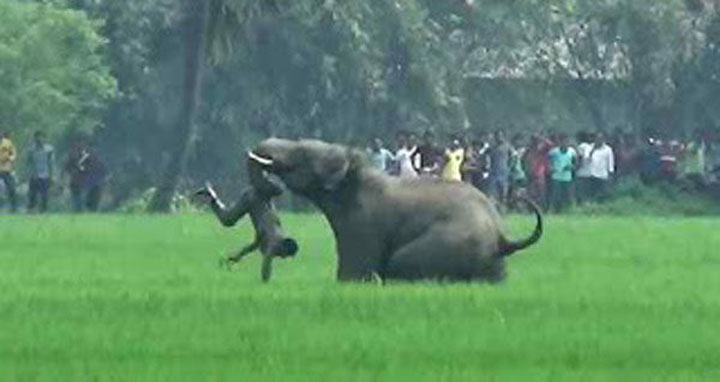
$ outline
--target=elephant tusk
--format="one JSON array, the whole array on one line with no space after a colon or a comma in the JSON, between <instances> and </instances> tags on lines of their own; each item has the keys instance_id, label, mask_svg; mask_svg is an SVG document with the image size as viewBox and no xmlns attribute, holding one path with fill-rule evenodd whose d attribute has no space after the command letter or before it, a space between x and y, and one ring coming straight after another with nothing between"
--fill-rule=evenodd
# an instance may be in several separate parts
<instances>
[{"instance_id":1,"label":"elephant tusk","mask_svg":"<svg viewBox=\"0 0 720 382\"><path fill-rule=\"evenodd\" d=\"M265 158L251 151L248 151L248 157L252 160L264 166L272 166L274 162L272 159Z\"/></svg>"}]
</instances>

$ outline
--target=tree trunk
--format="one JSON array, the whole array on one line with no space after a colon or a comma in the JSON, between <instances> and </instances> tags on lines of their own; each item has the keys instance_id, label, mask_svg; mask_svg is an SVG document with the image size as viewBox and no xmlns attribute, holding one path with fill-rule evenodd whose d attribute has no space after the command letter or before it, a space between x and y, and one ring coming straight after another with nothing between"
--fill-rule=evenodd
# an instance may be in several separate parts
<instances>
[{"instance_id":1,"label":"tree trunk","mask_svg":"<svg viewBox=\"0 0 720 382\"><path fill-rule=\"evenodd\" d=\"M201 89L202 71L205 54L206 33L209 15L208 0L185 0L185 23L184 27L185 39L185 80L182 105L176 130L173 132L171 157L164 174L154 195L148 206L148 212L166 213L171 211L172 198L185 170L188 158L195 133L195 119Z\"/></svg>"},{"instance_id":2,"label":"tree trunk","mask_svg":"<svg viewBox=\"0 0 720 382\"><path fill-rule=\"evenodd\" d=\"M578 93L583 100L588 109L592 121L594 125L594 130L606 132L608 128L607 123L603 114L600 103L595 93L593 93L593 87L594 83L592 81L584 79L577 79L575 82Z\"/></svg>"}]
</instances>

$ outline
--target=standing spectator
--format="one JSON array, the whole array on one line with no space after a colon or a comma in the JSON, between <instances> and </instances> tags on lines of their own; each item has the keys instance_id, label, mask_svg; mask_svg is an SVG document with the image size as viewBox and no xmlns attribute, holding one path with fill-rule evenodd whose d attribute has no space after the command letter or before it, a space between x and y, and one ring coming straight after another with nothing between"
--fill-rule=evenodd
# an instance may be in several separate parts
<instances>
[{"instance_id":1,"label":"standing spectator","mask_svg":"<svg viewBox=\"0 0 720 382\"><path fill-rule=\"evenodd\" d=\"M490 133L480 132L477 136L474 146L474 151L473 155L476 169L473 184L480 190L484 192L488 192L488 182L490 166L490 156L491 142L492 138Z\"/></svg>"},{"instance_id":2,"label":"standing spectator","mask_svg":"<svg viewBox=\"0 0 720 382\"><path fill-rule=\"evenodd\" d=\"M54 161L54 151L53 147L45 142L45 132L37 131L34 135L34 143L29 151L28 160L28 167L30 172L28 212L32 212L37 208L40 213L47 212L49 193L52 182L54 169L53 165Z\"/></svg>"},{"instance_id":3,"label":"standing spectator","mask_svg":"<svg viewBox=\"0 0 720 382\"><path fill-rule=\"evenodd\" d=\"M464 149L464 159L461 168L462 180L470 184L475 185L476 181L481 174L479 170L477 156L477 142L466 135L463 142Z\"/></svg>"},{"instance_id":4,"label":"standing spectator","mask_svg":"<svg viewBox=\"0 0 720 382\"><path fill-rule=\"evenodd\" d=\"M524 144L522 135L518 133L514 135L511 144L512 150L510 162L510 186L509 197L511 201L516 200L526 186L527 178L523 164L523 158L525 154L526 148Z\"/></svg>"},{"instance_id":5,"label":"standing spectator","mask_svg":"<svg viewBox=\"0 0 720 382\"><path fill-rule=\"evenodd\" d=\"M704 139L698 136L695 140L687 144L685 148L681 163L681 175L683 180L696 190L702 189L706 183L706 171L707 167L706 162L706 145Z\"/></svg>"},{"instance_id":6,"label":"standing spectator","mask_svg":"<svg viewBox=\"0 0 720 382\"><path fill-rule=\"evenodd\" d=\"M14 169L17 153L14 145L7 132L0 132L0 178L3 182L5 187L7 197L10 204L10 210L14 213L17 209L17 199L15 187Z\"/></svg>"},{"instance_id":7,"label":"standing spectator","mask_svg":"<svg viewBox=\"0 0 720 382\"><path fill-rule=\"evenodd\" d=\"M80 141L76 141L73 145L65 163L64 168L65 173L69 176L69 186L72 202L74 212L81 212L83 208L83 197L85 186L87 173L86 164L89 155L84 145Z\"/></svg>"},{"instance_id":8,"label":"standing spectator","mask_svg":"<svg viewBox=\"0 0 720 382\"><path fill-rule=\"evenodd\" d=\"M616 173L618 178L629 176L637 172L637 154L635 137L629 134L618 133L615 139L615 142L613 146L615 155Z\"/></svg>"},{"instance_id":9,"label":"standing spectator","mask_svg":"<svg viewBox=\"0 0 720 382\"><path fill-rule=\"evenodd\" d=\"M418 175L420 174L421 166L421 156L418 149L419 140L417 134L411 131L407 133L408 140L408 144L410 151L410 162L415 171L415 174Z\"/></svg>"},{"instance_id":10,"label":"standing spectator","mask_svg":"<svg viewBox=\"0 0 720 382\"><path fill-rule=\"evenodd\" d=\"M660 179L660 156L661 158L660 150L661 142L656 141L653 137L646 137L644 148L641 149L638 155L638 159L640 170L640 176L642 181L646 184L651 184Z\"/></svg>"},{"instance_id":11,"label":"standing spectator","mask_svg":"<svg viewBox=\"0 0 720 382\"><path fill-rule=\"evenodd\" d=\"M536 202L544 207L547 207L547 179L549 171L548 153L552 146L552 142L545 138L539 135L534 135L531 140L530 146L526 151L524 161L529 173L529 191L530 195Z\"/></svg>"},{"instance_id":12,"label":"standing spectator","mask_svg":"<svg viewBox=\"0 0 720 382\"><path fill-rule=\"evenodd\" d=\"M459 139L455 138L452 142L451 146L445 153L445 162L442 173L442 178L449 181L453 181L462 182L461 166L462 167L465 155L465 151Z\"/></svg>"},{"instance_id":13,"label":"standing spectator","mask_svg":"<svg viewBox=\"0 0 720 382\"><path fill-rule=\"evenodd\" d=\"M427 129L423 135L422 141L417 151L416 155L419 156L419 173L422 175L436 175L440 168L443 157L443 153L436 143L436 138L434 133L431 129Z\"/></svg>"},{"instance_id":14,"label":"standing spectator","mask_svg":"<svg viewBox=\"0 0 720 382\"><path fill-rule=\"evenodd\" d=\"M576 152L577 154L576 189L576 196L578 204L583 204L589 200L589 197L592 193L592 178L590 154L593 149L593 144L594 138L592 133L582 132L577 135L578 143Z\"/></svg>"},{"instance_id":15,"label":"standing spectator","mask_svg":"<svg viewBox=\"0 0 720 382\"><path fill-rule=\"evenodd\" d=\"M512 152L512 148L506 139L503 131L497 131L494 135L494 144L489 153L490 160L489 183L488 189L490 196L494 198L499 204L506 204L509 190L510 172L510 168Z\"/></svg>"},{"instance_id":16,"label":"standing spectator","mask_svg":"<svg viewBox=\"0 0 720 382\"><path fill-rule=\"evenodd\" d=\"M88 156L85 162L87 176L85 185L87 190L85 207L87 211L94 212L98 212L104 186L107 179L107 170L105 165L96 148L90 148L88 151Z\"/></svg>"},{"instance_id":17,"label":"standing spectator","mask_svg":"<svg viewBox=\"0 0 720 382\"><path fill-rule=\"evenodd\" d=\"M394 157L390 151L385 148L383 143L381 139L376 138L371 141L370 147L367 150L368 155L372 166L380 172L387 173L391 165L394 160Z\"/></svg>"},{"instance_id":18,"label":"standing spectator","mask_svg":"<svg viewBox=\"0 0 720 382\"><path fill-rule=\"evenodd\" d=\"M720 136L719 137L716 132L711 138L710 144L708 148L708 170L711 176L717 181L720 176Z\"/></svg>"},{"instance_id":19,"label":"standing spectator","mask_svg":"<svg viewBox=\"0 0 720 382\"><path fill-rule=\"evenodd\" d=\"M551 207L558 213L563 212L572 204L572 188L573 174L576 164L577 155L575 150L571 147L569 147L567 135L561 133L558 137L559 145L549 152L550 171L551 175L550 200Z\"/></svg>"},{"instance_id":20,"label":"standing spectator","mask_svg":"<svg viewBox=\"0 0 720 382\"><path fill-rule=\"evenodd\" d=\"M413 157L418 148L411 146L409 140L409 136L401 132L398 136L398 145L399 147L395 155L395 159L398 167L398 176L406 178L413 178L418 176L414 165L413 164Z\"/></svg>"},{"instance_id":21,"label":"standing spectator","mask_svg":"<svg viewBox=\"0 0 720 382\"><path fill-rule=\"evenodd\" d=\"M606 142L603 134L599 133L596 136L595 143L589 155L590 183L590 193L592 198L599 201L605 200L608 195L608 184L611 176L614 172L615 168L614 154L612 149Z\"/></svg>"},{"instance_id":22,"label":"standing spectator","mask_svg":"<svg viewBox=\"0 0 720 382\"><path fill-rule=\"evenodd\" d=\"M678 160L680 149L679 141L667 139L662 144L660 150L660 174L662 179L673 182L677 179L678 171Z\"/></svg>"}]
</instances>

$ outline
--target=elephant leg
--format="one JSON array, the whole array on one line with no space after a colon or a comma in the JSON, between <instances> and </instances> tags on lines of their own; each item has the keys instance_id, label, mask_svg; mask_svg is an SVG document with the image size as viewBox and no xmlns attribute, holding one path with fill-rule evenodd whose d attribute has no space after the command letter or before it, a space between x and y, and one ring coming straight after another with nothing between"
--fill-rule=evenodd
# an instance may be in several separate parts
<instances>
[{"instance_id":1,"label":"elephant leg","mask_svg":"<svg viewBox=\"0 0 720 382\"><path fill-rule=\"evenodd\" d=\"M393 253L390 257L385 268L385 277L389 279L408 280L470 281L476 280L499 281L504 278L504 264L502 259L489 256L492 252L476 239L470 236L460 236L458 232L464 232L443 227L438 229L432 229L412 242L408 243Z\"/></svg>"},{"instance_id":2,"label":"elephant leg","mask_svg":"<svg viewBox=\"0 0 720 382\"><path fill-rule=\"evenodd\" d=\"M378 244L378 240L374 238L363 239L362 237L356 237L351 240L346 241L338 240L338 251L339 255L337 273L337 278L339 281L358 282L373 281L381 271L381 264L382 252Z\"/></svg>"}]
</instances>

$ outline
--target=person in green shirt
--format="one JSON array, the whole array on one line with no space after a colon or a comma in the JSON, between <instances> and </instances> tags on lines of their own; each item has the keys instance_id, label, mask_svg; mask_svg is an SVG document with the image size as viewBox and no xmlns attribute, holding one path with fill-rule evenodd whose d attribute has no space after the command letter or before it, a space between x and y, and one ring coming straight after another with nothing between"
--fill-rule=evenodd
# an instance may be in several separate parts
<instances>
[{"instance_id":1,"label":"person in green shirt","mask_svg":"<svg viewBox=\"0 0 720 382\"><path fill-rule=\"evenodd\" d=\"M572 190L573 174L576 164L577 154L573 148L569 147L567 135L561 134L558 138L558 146L552 149L548 154L550 165L551 186L550 195L551 208L559 213L565 211L572 203Z\"/></svg>"}]
</instances>

